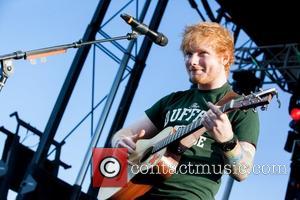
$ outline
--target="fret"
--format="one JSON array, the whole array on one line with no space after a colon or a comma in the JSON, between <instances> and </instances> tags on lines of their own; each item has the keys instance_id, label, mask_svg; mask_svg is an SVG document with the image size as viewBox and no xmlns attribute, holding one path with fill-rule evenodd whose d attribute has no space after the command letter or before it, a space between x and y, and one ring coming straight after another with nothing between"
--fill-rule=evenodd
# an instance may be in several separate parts
<instances>
[{"instance_id":1,"label":"fret","mask_svg":"<svg viewBox=\"0 0 300 200\"><path fill-rule=\"evenodd\" d=\"M151 153L152 154L156 152L157 148L156 146L158 145L154 145L152 150Z\"/></svg>"},{"instance_id":2,"label":"fret","mask_svg":"<svg viewBox=\"0 0 300 200\"><path fill-rule=\"evenodd\" d=\"M189 124L189 132L193 130L194 130L195 126L196 127L194 122L193 122Z\"/></svg>"},{"instance_id":3,"label":"fret","mask_svg":"<svg viewBox=\"0 0 300 200\"><path fill-rule=\"evenodd\" d=\"M182 126L178 128L175 134L181 135L180 136L184 133L183 128ZM178 132L179 133L177 133L177 132Z\"/></svg>"},{"instance_id":4,"label":"fret","mask_svg":"<svg viewBox=\"0 0 300 200\"><path fill-rule=\"evenodd\" d=\"M177 131L173 134L171 136L170 143L178 139L181 134L182 130L182 127L180 131L181 132L177 132Z\"/></svg>"},{"instance_id":5,"label":"fret","mask_svg":"<svg viewBox=\"0 0 300 200\"><path fill-rule=\"evenodd\" d=\"M169 143L170 135L168 136L163 140L162 147L165 146L167 146Z\"/></svg>"},{"instance_id":6,"label":"fret","mask_svg":"<svg viewBox=\"0 0 300 200\"><path fill-rule=\"evenodd\" d=\"M187 124L188 130L187 132L191 132L192 128L192 124L189 124L188 126Z\"/></svg>"},{"instance_id":7,"label":"fret","mask_svg":"<svg viewBox=\"0 0 300 200\"><path fill-rule=\"evenodd\" d=\"M190 127L190 131L194 130L195 127L193 122L192 124L191 122Z\"/></svg>"},{"instance_id":8,"label":"fret","mask_svg":"<svg viewBox=\"0 0 300 200\"><path fill-rule=\"evenodd\" d=\"M162 140L159 145L157 150L161 150L159 149L163 148L164 140Z\"/></svg>"},{"instance_id":9,"label":"fret","mask_svg":"<svg viewBox=\"0 0 300 200\"><path fill-rule=\"evenodd\" d=\"M157 149L157 151L163 148L164 146L164 140L162 140L159 145Z\"/></svg>"},{"instance_id":10,"label":"fret","mask_svg":"<svg viewBox=\"0 0 300 200\"><path fill-rule=\"evenodd\" d=\"M185 134L186 131L185 126L183 127L181 127L180 133L178 137L180 137Z\"/></svg>"},{"instance_id":11,"label":"fret","mask_svg":"<svg viewBox=\"0 0 300 200\"><path fill-rule=\"evenodd\" d=\"M179 134L180 136L181 134L183 129L181 128L183 127L179 127L178 131L177 129L175 133L171 135L171 137L170 142L171 142L177 139Z\"/></svg>"},{"instance_id":12,"label":"fret","mask_svg":"<svg viewBox=\"0 0 300 200\"><path fill-rule=\"evenodd\" d=\"M165 140L164 144L166 144L166 145L171 143L174 139L174 136L178 135L176 134L177 130L176 132L166 137Z\"/></svg>"},{"instance_id":13,"label":"fret","mask_svg":"<svg viewBox=\"0 0 300 200\"><path fill-rule=\"evenodd\" d=\"M158 143L154 145L151 153L153 153L157 151L158 147L158 146L160 142L158 142Z\"/></svg>"},{"instance_id":14,"label":"fret","mask_svg":"<svg viewBox=\"0 0 300 200\"><path fill-rule=\"evenodd\" d=\"M193 122L190 124L190 128L189 132L195 129L196 127L194 123Z\"/></svg>"},{"instance_id":15,"label":"fret","mask_svg":"<svg viewBox=\"0 0 300 200\"><path fill-rule=\"evenodd\" d=\"M178 135L181 133L182 129L180 126L179 128L177 128L175 132L171 135L170 136L171 139L169 140L171 141L175 139L177 134Z\"/></svg>"},{"instance_id":16,"label":"fret","mask_svg":"<svg viewBox=\"0 0 300 200\"><path fill-rule=\"evenodd\" d=\"M187 132L189 132L191 131L191 124L189 124L186 126Z\"/></svg>"},{"instance_id":17,"label":"fret","mask_svg":"<svg viewBox=\"0 0 300 200\"><path fill-rule=\"evenodd\" d=\"M170 137L170 135L168 136L160 141L161 142L156 143L153 147L152 152L153 153L157 152L167 146L169 144L165 141Z\"/></svg>"},{"instance_id":18,"label":"fret","mask_svg":"<svg viewBox=\"0 0 300 200\"><path fill-rule=\"evenodd\" d=\"M183 127L183 132L181 136L186 134L188 131L187 130L187 126Z\"/></svg>"},{"instance_id":19,"label":"fret","mask_svg":"<svg viewBox=\"0 0 300 200\"><path fill-rule=\"evenodd\" d=\"M156 143L153 147L152 152L151 150L151 154L155 153L157 149L156 145L157 145Z\"/></svg>"},{"instance_id":20,"label":"fret","mask_svg":"<svg viewBox=\"0 0 300 200\"><path fill-rule=\"evenodd\" d=\"M193 130L197 127L195 122L192 122L192 128Z\"/></svg>"},{"instance_id":21,"label":"fret","mask_svg":"<svg viewBox=\"0 0 300 200\"><path fill-rule=\"evenodd\" d=\"M157 143L153 146L152 153L154 153L163 148L163 140L161 140L161 141Z\"/></svg>"},{"instance_id":22,"label":"fret","mask_svg":"<svg viewBox=\"0 0 300 200\"><path fill-rule=\"evenodd\" d=\"M221 107L220 108L221 112L225 113L226 111L227 109L228 111L228 107L231 105L228 104L226 104Z\"/></svg>"},{"instance_id":23,"label":"fret","mask_svg":"<svg viewBox=\"0 0 300 200\"><path fill-rule=\"evenodd\" d=\"M201 116L201 118L195 121L198 127L201 125L202 125L201 119L202 120L203 119Z\"/></svg>"}]
</instances>

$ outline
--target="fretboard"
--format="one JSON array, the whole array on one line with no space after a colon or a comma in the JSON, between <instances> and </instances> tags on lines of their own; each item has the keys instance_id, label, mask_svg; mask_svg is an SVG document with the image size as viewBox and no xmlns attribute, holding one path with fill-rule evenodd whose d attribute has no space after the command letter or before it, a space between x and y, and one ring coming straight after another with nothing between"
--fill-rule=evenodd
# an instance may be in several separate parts
<instances>
[{"instance_id":1,"label":"fretboard","mask_svg":"<svg viewBox=\"0 0 300 200\"><path fill-rule=\"evenodd\" d=\"M183 138L199 129L203 127L202 122L203 116L194 121L186 126L182 127L180 127L172 134L163 139L159 142L154 145L152 150L152 154L157 152L171 144ZM230 104L231 102L225 104L219 108L224 113L229 110L231 106Z\"/></svg>"}]
</instances>

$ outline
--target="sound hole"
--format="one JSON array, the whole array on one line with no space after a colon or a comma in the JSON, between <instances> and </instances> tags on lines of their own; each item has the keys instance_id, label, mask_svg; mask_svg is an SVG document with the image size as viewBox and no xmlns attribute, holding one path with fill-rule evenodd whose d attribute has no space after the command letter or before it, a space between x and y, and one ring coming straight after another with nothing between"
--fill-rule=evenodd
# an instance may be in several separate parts
<instances>
[{"instance_id":1,"label":"sound hole","mask_svg":"<svg viewBox=\"0 0 300 200\"><path fill-rule=\"evenodd\" d=\"M152 153L153 147L151 147L147 149L144 153L140 161L141 163L148 159L151 155Z\"/></svg>"}]
</instances>

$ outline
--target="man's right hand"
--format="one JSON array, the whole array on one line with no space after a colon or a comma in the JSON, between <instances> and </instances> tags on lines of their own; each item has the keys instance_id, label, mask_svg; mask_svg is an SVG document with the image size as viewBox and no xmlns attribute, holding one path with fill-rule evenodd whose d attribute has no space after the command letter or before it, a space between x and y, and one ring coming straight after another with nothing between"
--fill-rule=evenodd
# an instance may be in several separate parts
<instances>
[{"instance_id":1,"label":"man's right hand","mask_svg":"<svg viewBox=\"0 0 300 200\"><path fill-rule=\"evenodd\" d=\"M121 135L117 138L116 139L114 143L114 147L117 148L126 148L128 149L128 153L131 154L135 151L136 147L136 143L138 140L143 138L145 134L145 130L143 128L138 134L132 135Z\"/></svg>"}]
</instances>

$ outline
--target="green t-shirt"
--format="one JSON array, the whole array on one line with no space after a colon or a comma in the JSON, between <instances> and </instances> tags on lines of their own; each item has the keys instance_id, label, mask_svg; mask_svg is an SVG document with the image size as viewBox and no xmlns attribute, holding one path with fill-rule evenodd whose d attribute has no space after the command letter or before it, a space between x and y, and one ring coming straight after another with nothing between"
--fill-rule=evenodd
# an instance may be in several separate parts
<instances>
[{"instance_id":1,"label":"green t-shirt","mask_svg":"<svg viewBox=\"0 0 300 200\"><path fill-rule=\"evenodd\" d=\"M185 151L181 158L180 162L177 168L177 172L168 179L160 184L153 187L145 196L146 199L202 199L206 200L213 199L219 188L224 165L223 155L221 151L217 146L215 140L205 132L192 147ZM227 82L220 88L207 91L206 90L192 89L173 93L161 99L149 109L145 111L149 118L159 130L163 129L170 126L184 126L189 124L195 120L199 119L208 109L207 102L217 103L231 88ZM240 141L246 141L256 145L259 132L259 124L258 115L250 109L246 112L238 110L231 112L227 114L232 125L234 133Z\"/></svg>"}]
</instances>

